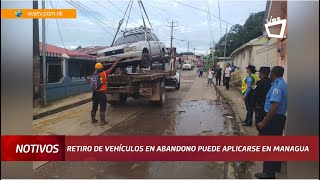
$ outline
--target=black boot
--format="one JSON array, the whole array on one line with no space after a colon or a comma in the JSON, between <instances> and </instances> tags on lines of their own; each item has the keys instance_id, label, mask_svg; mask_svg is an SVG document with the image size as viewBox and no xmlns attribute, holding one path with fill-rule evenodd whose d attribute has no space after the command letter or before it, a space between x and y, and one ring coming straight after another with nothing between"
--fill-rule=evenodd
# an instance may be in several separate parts
<instances>
[{"instance_id":1,"label":"black boot","mask_svg":"<svg viewBox=\"0 0 320 180\"><path fill-rule=\"evenodd\" d=\"M95 123L99 121L95 119L96 115L96 112L91 112L91 115L92 123Z\"/></svg>"},{"instance_id":2,"label":"black boot","mask_svg":"<svg viewBox=\"0 0 320 180\"><path fill-rule=\"evenodd\" d=\"M105 112L100 112L100 116L101 126L108 124L108 122L106 122L105 117Z\"/></svg>"}]
</instances>

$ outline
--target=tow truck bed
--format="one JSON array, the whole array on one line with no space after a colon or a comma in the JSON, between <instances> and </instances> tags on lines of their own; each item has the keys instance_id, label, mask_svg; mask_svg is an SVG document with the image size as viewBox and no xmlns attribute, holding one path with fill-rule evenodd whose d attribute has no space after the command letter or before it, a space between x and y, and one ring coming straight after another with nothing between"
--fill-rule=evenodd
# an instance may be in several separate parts
<instances>
[{"instance_id":1,"label":"tow truck bed","mask_svg":"<svg viewBox=\"0 0 320 180\"><path fill-rule=\"evenodd\" d=\"M150 70L143 73L135 73L124 75L112 75L108 76L108 82L109 86L118 85L128 85L132 83L146 81L152 81L163 78L165 78L170 75L169 74L168 72L159 72L151 70Z\"/></svg>"}]
</instances>

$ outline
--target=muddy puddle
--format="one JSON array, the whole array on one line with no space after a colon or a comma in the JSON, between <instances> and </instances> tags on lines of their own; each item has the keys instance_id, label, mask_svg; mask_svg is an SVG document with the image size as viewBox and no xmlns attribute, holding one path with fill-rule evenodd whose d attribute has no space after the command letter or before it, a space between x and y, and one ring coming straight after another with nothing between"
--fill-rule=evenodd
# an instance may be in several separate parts
<instances>
[{"instance_id":1,"label":"muddy puddle","mask_svg":"<svg viewBox=\"0 0 320 180\"><path fill-rule=\"evenodd\" d=\"M220 101L204 101L193 100L189 101L185 101L181 102L178 108L177 116L176 121L176 135L203 135L210 134L215 135L232 133L233 131L232 123L229 122L233 117L231 112L226 109L225 105Z\"/></svg>"}]
</instances>

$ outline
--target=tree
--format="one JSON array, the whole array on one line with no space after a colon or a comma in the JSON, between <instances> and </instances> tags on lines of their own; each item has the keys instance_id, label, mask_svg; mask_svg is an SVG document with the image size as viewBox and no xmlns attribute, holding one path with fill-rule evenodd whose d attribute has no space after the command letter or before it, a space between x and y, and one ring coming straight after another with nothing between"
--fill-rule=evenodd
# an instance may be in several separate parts
<instances>
[{"instance_id":1,"label":"tree","mask_svg":"<svg viewBox=\"0 0 320 180\"><path fill-rule=\"evenodd\" d=\"M259 37L263 34L264 18L265 11L260 11L262 12L254 13L250 14L246 21L243 25L236 24L231 27L227 35L227 39L226 54L227 57L235 50L244 44L255 38ZM219 41L215 46L216 51L214 55L220 57L224 56L224 49L225 39L226 33Z\"/></svg>"}]
</instances>

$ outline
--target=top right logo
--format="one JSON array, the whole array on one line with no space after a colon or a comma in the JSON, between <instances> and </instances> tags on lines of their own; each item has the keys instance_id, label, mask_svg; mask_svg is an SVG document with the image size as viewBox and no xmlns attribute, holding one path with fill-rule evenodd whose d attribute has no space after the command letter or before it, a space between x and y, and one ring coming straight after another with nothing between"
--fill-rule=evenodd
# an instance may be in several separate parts
<instances>
[{"instance_id":1,"label":"top right logo","mask_svg":"<svg viewBox=\"0 0 320 180\"><path fill-rule=\"evenodd\" d=\"M270 20L266 19L267 23L265 25L266 31L268 35L268 37L274 38L278 38L282 39L287 37L285 36L284 35L285 29L287 21L286 19L281 19L280 17L274 18L273 19L271 15ZM277 25L281 25L281 27L280 34L271 34L269 28L270 27L275 26Z\"/></svg>"}]
</instances>

